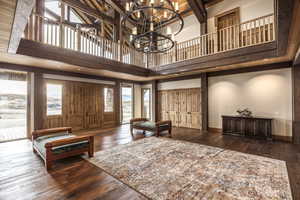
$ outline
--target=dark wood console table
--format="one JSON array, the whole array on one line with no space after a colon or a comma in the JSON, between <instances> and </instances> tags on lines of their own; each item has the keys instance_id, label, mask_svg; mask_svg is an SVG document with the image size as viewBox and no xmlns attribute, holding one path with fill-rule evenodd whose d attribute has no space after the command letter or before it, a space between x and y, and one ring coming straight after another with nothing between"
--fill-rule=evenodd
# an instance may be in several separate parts
<instances>
[{"instance_id":1,"label":"dark wood console table","mask_svg":"<svg viewBox=\"0 0 300 200\"><path fill-rule=\"evenodd\" d=\"M257 138L262 139L272 139L272 119L270 118L252 117L230 116L222 116L222 126L223 134L235 135L242 136Z\"/></svg>"}]
</instances>

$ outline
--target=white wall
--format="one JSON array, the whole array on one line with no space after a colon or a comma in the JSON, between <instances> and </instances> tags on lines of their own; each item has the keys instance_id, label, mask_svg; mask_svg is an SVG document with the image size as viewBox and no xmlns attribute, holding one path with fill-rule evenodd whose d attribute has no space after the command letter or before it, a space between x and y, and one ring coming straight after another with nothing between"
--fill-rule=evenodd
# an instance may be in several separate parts
<instances>
[{"instance_id":1,"label":"white wall","mask_svg":"<svg viewBox=\"0 0 300 200\"><path fill-rule=\"evenodd\" d=\"M177 35L175 35L175 41L180 42L192 39L200 36L200 24L197 19L195 15L191 15L183 18L184 22L184 26L182 31ZM178 22L171 25L172 31L177 30L175 26Z\"/></svg>"},{"instance_id":2,"label":"white wall","mask_svg":"<svg viewBox=\"0 0 300 200\"><path fill-rule=\"evenodd\" d=\"M217 29L215 29L215 24L214 17L217 15L233 9L239 7L240 9L240 21L243 22L256 18L273 13L274 13L274 0L225 0L207 9L208 17L208 32L213 32Z\"/></svg>"},{"instance_id":3,"label":"white wall","mask_svg":"<svg viewBox=\"0 0 300 200\"><path fill-rule=\"evenodd\" d=\"M208 17L208 33L216 31L215 24L215 16L238 7L240 8L240 21L243 22L269 14L274 13L274 0L225 0L221 2L212 6L207 9ZM175 35L175 40L178 42L189 40L200 36L200 24L194 14L184 18L184 27L182 31L176 36ZM175 24L171 25L172 30L176 29L175 28Z\"/></svg>"},{"instance_id":4,"label":"white wall","mask_svg":"<svg viewBox=\"0 0 300 200\"><path fill-rule=\"evenodd\" d=\"M213 77L209 78L208 82L209 90L208 88L209 100L209 127L214 128L222 128L221 115L236 115L236 110L239 109L248 108L252 111L254 116L260 116L274 118L273 129L273 135L292 136L292 90L291 69L280 69L278 70L274 70L268 71L247 73Z\"/></svg>"},{"instance_id":5,"label":"white wall","mask_svg":"<svg viewBox=\"0 0 300 200\"><path fill-rule=\"evenodd\" d=\"M197 79L190 79L186 80L174 81L159 83L158 86L158 90L167 90L178 89L195 88L200 88L201 86L201 79L199 78L195 78Z\"/></svg>"}]
</instances>

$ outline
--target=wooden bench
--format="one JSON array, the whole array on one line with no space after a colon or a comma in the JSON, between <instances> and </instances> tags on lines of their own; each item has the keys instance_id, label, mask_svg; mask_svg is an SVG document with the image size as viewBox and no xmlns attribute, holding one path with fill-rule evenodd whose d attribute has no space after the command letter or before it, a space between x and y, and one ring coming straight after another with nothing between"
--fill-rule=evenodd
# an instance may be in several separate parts
<instances>
[{"instance_id":1,"label":"wooden bench","mask_svg":"<svg viewBox=\"0 0 300 200\"><path fill-rule=\"evenodd\" d=\"M82 154L83 153L88 152L89 157L93 157L94 151L94 136L77 136L72 134L72 127L62 127L60 128L54 128L50 129L38 130L32 132L32 137L33 151L39 154L44 161L47 170L51 169L53 161L73 156Z\"/></svg>"},{"instance_id":2,"label":"wooden bench","mask_svg":"<svg viewBox=\"0 0 300 200\"><path fill-rule=\"evenodd\" d=\"M172 136L172 123L169 119L168 121L152 122L145 118L136 118L130 120L130 129L132 137L133 135L133 129L142 130L143 130L145 134L145 130L146 131L154 132L157 137L159 137L163 131L168 131L168 132L171 138Z\"/></svg>"}]
</instances>

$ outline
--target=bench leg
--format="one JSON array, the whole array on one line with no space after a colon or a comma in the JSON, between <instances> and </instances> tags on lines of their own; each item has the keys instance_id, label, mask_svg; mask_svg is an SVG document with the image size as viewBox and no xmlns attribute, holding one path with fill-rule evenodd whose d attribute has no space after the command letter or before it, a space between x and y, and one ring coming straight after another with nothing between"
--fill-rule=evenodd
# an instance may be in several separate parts
<instances>
[{"instance_id":1,"label":"bench leg","mask_svg":"<svg viewBox=\"0 0 300 200\"><path fill-rule=\"evenodd\" d=\"M156 132L156 137L159 137L160 135L160 133L158 129Z\"/></svg>"},{"instance_id":2,"label":"bench leg","mask_svg":"<svg viewBox=\"0 0 300 200\"><path fill-rule=\"evenodd\" d=\"M90 158L94 156L94 138L92 135L89 139L89 146L88 155Z\"/></svg>"},{"instance_id":3,"label":"bench leg","mask_svg":"<svg viewBox=\"0 0 300 200\"><path fill-rule=\"evenodd\" d=\"M133 136L133 128L134 127L130 126L130 131L132 138Z\"/></svg>"},{"instance_id":4,"label":"bench leg","mask_svg":"<svg viewBox=\"0 0 300 200\"><path fill-rule=\"evenodd\" d=\"M172 130L171 127L168 131L169 134L171 138L172 136Z\"/></svg>"},{"instance_id":5,"label":"bench leg","mask_svg":"<svg viewBox=\"0 0 300 200\"><path fill-rule=\"evenodd\" d=\"M94 151L89 150L88 153L89 158L93 157L94 155Z\"/></svg>"},{"instance_id":6,"label":"bench leg","mask_svg":"<svg viewBox=\"0 0 300 200\"><path fill-rule=\"evenodd\" d=\"M47 171L51 169L52 169L52 161L48 160L45 161L45 166Z\"/></svg>"},{"instance_id":7,"label":"bench leg","mask_svg":"<svg viewBox=\"0 0 300 200\"><path fill-rule=\"evenodd\" d=\"M143 135L147 134L146 133L145 129L143 132Z\"/></svg>"}]
</instances>

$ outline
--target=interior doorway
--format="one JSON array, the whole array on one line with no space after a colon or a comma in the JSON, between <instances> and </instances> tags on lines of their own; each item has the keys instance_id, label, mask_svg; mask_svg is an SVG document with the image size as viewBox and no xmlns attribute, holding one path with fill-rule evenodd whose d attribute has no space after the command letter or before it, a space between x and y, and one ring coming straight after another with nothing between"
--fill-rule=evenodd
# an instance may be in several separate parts
<instances>
[{"instance_id":1,"label":"interior doorway","mask_svg":"<svg viewBox=\"0 0 300 200\"><path fill-rule=\"evenodd\" d=\"M7 70L0 70L0 142L12 141L13 140L22 139L27 137L27 74L22 72L13 71Z\"/></svg>"},{"instance_id":2,"label":"interior doorway","mask_svg":"<svg viewBox=\"0 0 300 200\"><path fill-rule=\"evenodd\" d=\"M131 85L122 85L121 88L121 123L124 124L129 123L130 121L133 117L133 86Z\"/></svg>"}]
</instances>

